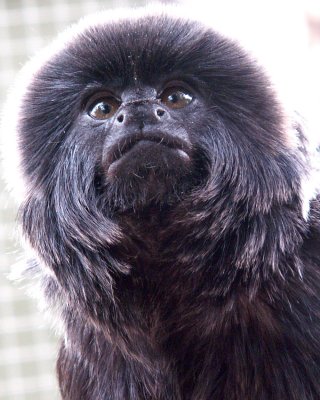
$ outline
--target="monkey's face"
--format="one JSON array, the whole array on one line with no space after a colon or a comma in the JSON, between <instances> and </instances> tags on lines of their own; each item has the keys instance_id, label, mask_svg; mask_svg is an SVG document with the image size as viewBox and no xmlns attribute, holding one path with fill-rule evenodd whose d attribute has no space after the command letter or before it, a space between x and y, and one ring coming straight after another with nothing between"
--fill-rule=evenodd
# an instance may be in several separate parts
<instances>
[{"instance_id":1,"label":"monkey's face","mask_svg":"<svg viewBox=\"0 0 320 400\"><path fill-rule=\"evenodd\" d=\"M192 143L193 138L188 132L190 126L203 107L202 101L185 82L172 81L155 87L138 83L122 90L106 91L96 91L89 98L80 117L77 129L81 129L84 133L102 130L101 152L96 183L101 195L107 197L110 206L117 207L122 209L142 207L151 204L169 204L176 201L195 184L196 167L194 147Z\"/></svg>"},{"instance_id":2,"label":"monkey's face","mask_svg":"<svg viewBox=\"0 0 320 400\"><path fill-rule=\"evenodd\" d=\"M291 164L283 127L282 113L268 82L260 67L237 45L196 23L164 16L160 17L144 17L130 21L126 20L115 23L101 23L81 29L63 44L62 48L39 68L24 95L18 128L20 137L23 170L33 192L44 197L48 208L54 206L60 214L70 209L81 218L81 213L101 209L109 211L140 209L151 204L164 206L180 203L187 197L204 193L203 198L228 194L233 203L244 202L265 211L274 200L279 201L288 191L284 170L290 175Z\"/></svg>"}]
</instances>

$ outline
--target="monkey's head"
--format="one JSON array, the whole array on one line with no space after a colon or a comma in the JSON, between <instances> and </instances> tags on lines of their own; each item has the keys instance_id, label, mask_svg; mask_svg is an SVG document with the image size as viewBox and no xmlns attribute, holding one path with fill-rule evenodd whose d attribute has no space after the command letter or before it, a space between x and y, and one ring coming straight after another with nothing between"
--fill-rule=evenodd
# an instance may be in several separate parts
<instances>
[{"instance_id":1,"label":"monkey's head","mask_svg":"<svg viewBox=\"0 0 320 400\"><path fill-rule=\"evenodd\" d=\"M140 17L112 22L102 21L75 28L71 39L69 35L34 74L23 97L17 117L22 166L31 193L47 197L47 208L57 207L62 214L81 206L88 210L106 208L108 214L121 210L135 210L153 204L163 207L179 202L202 187L233 193L234 201L245 201L249 198L261 208L267 208L272 201L281 201L288 193L287 187L296 184L292 179L289 183L282 172L291 168L288 155L291 150L281 109L263 71L239 46L198 23L164 15Z\"/></svg>"}]
</instances>

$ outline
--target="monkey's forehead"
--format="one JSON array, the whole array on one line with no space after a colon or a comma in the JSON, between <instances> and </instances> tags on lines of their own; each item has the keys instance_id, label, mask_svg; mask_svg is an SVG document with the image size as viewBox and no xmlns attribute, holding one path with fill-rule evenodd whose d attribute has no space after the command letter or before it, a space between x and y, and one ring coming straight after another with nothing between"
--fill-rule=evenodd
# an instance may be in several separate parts
<instances>
[{"instance_id":1,"label":"monkey's forehead","mask_svg":"<svg viewBox=\"0 0 320 400\"><path fill-rule=\"evenodd\" d=\"M71 28L68 35L63 35L55 44L55 49L45 61L39 73L45 72L46 78L70 79L84 83L90 83L94 82L118 86L126 86L137 81L153 84L164 79L196 77L205 81L213 75L218 76L234 74L237 68L242 69L243 63L250 64L242 50L234 43L228 40L199 22L164 14L158 15L147 15L132 19L106 20L100 19L95 23L92 17L89 23L76 25Z\"/></svg>"}]
</instances>

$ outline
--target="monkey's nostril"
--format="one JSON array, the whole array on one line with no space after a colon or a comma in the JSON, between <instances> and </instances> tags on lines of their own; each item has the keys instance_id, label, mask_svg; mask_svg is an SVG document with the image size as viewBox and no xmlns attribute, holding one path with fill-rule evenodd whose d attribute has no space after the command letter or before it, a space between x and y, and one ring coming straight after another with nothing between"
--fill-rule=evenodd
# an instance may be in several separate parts
<instances>
[{"instance_id":1,"label":"monkey's nostril","mask_svg":"<svg viewBox=\"0 0 320 400\"><path fill-rule=\"evenodd\" d=\"M159 108L159 109L156 110L156 112L157 116L162 117L164 115L165 111L164 110Z\"/></svg>"},{"instance_id":2,"label":"monkey's nostril","mask_svg":"<svg viewBox=\"0 0 320 400\"><path fill-rule=\"evenodd\" d=\"M123 114L121 114L117 117L117 121L120 123L122 123L124 121L124 117Z\"/></svg>"}]
</instances>

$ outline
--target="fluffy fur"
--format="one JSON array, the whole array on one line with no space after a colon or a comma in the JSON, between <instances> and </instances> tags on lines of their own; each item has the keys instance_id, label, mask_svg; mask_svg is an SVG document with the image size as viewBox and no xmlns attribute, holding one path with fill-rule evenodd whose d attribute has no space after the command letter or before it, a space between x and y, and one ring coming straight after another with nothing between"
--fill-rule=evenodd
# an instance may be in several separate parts
<instances>
[{"instance_id":1,"label":"fluffy fur","mask_svg":"<svg viewBox=\"0 0 320 400\"><path fill-rule=\"evenodd\" d=\"M26 190L20 214L24 236L36 254L36 259L28 268L30 274L39 276L46 301L63 325L64 334L57 366L62 397L66 400L258 400L319 400L320 393L320 197L305 198L301 190L313 174L308 147L300 125L289 121L262 69L239 46L199 23L164 15L141 17L83 25L44 61L34 74L21 97L16 126ZM130 131L137 118L145 119L145 109L126 130L117 126L116 117L104 124L88 119L85 103L92 92L106 89L123 93L126 89L159 91L166 81L185 81L196 99L184 109L172 111L163 106L166 118L159 126L153 121L146 121L152 133L165 142L160 152L158 143L124 161L113 175L108 172L118 145L126 134L135 135ZM178 141L188 158L166 147L166 137ZM303 210L311 199L308 217L304 219Z\"/></svg>"}]
</instances>

